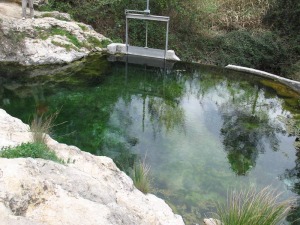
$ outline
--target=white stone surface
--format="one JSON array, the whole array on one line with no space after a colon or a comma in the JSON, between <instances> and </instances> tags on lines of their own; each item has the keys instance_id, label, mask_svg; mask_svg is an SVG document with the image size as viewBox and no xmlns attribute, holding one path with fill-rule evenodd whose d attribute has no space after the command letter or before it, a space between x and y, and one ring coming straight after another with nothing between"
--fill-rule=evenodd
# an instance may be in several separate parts
<instances>
[{"instance_id":1,"label":"white stone surface","mask_svg":"<svg viewBox=\"0 0 300 225\"><path fill-rule=\"evenodd\" d=\"M29 126L25 124L20 120L9 115L2 109L0 109L0 151L2 147L9 146L13 146L21 144L21 143L31 141L32 139L31 135L29 131Z\"/></svg>"},{"instance_id":2,"label":"white stone surface","mask_svg":"<svg viewBox=\"0 0 300 225\"><path fill-rule=\"evenodd\" d=\"M107 48L109 54L126 54L126 44L118 43L112 43L108 45Z\"/></svg>"},{"instance_id":3,"label":"white stone surface","mask_svg":"<svg viewBox=\"0 0 300 225\"><path fill-rule=\"evenodd\" d=\"M48 137L47 144L61 158L68 162L64 165L41 159L8 159L0 158L0 225L55 225L59 224L68 225L184 225L181 216L175 215L167 204L162 200L151 194L145 195L135 188L131 179L124 173L119 170L110 158L95 156L81 151L77 147L59 143ZM20 120L10 116L4 110L0 109L0 148L10 143L14 145L24 142L31 141L31 135L28 131L28 125L23 124Z\"/></svg>"},{"instance_id":4,"label":"white stone surface","mask_svg":"<svg viewBox=\"0 0 300 225\"><path fill-rule=\"evenodd\" d=\"M167 60L180 61L180 58L177 56L176 55L174 51L175 50L168 50L166 54L166 58Z\"/></svg>"}]
</instances>

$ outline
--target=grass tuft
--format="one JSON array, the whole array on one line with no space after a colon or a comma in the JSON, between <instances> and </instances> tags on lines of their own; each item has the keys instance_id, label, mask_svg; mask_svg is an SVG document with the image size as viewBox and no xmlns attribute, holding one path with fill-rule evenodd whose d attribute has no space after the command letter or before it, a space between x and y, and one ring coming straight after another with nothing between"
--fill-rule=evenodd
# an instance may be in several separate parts
<instances>
[{"instance_id":1,"label":"grass tuft","mask_svg":"<svg viewBox=\"0 0 300 225\"><path fill-rule=\"evenodd\" d=\"M246 225L250 224L265 225L275 225L279 223L287 214L293 201L289 200L278 202L280 194L276 194L275 191L270 189L270 187L267 187L258 192L257 192L255 188L252 188L246 191L234 191L229 194L227 199L227 203L223 204L217 203L217 215L219 220L225 225Z\"/></svg>"},{"instance_id":2,"label":"grass tuft","mask_svg":"<svg viewBox=\"0 0 300 225\"><path fill-rule=\"evenodd\" d=\"M83 43L80 42L75 35L74 35L70 32L66 30L59 27L51 27L51 28L47 30L41 29L43 28L36 27L36 29L38 37L42 39L42 40L46 40L47 39L51 36L57 35L62 36L63 36L67 37L70 42L79 49L83 47ZM55 44L57 45L57 41Z\"/></svg>"},{"instance_id":3,"label":"grass tuft","mask_svg":"<svg viewBox=\"0 0 300 225\"><path fill-rule=\"evenodd\" d=\"M75 49L76 51L76 49L73 45L60 43L61 42L53 41L52 39L51 43L54 45L65 48L68 52L72 50L70 49Z\"/></svg>"},{"instance_id":4,"label":"grass tuft","mask_svg":"<svg viewBox=\"0 0 300 225\"><path fill-rule=\"evenodd\" d=\"M77 25L83 30L81 31L87 31L88 29L86 26L78 23Z\"/></svg>"},{"instance_id":5,"label":"grass tuft","mask_svg":"<svg viewBox=\"0 0 300 225\"><path fill-rule=\"evenodd\" d=\"M100 40L97 38L93 36L89 36L87 39L88 42L92 45L96 47L105 48L112 42L107 39L101 40Z\"/></svg>"},{"instance_id":6,"label":"grass tuft","mask_svg":"<svg viewBox=\"0 0 300 225\"><path fill-rule=\"evenodd\" d=\"M30 130L32 133L33 137L33 141L36 143L45 143L46 141L46 134L50 134L53 126L53 123L56 118L58 114L59 113L55 113L49 116L43 116L45 115L39 116L35 115L32 121L30 126Z\"/></svg>"},{"instance_id":7,"label":"grass tuft","mask_svg":"<svg viewBox=\"0 0 300 225\"><path fill-rule=\"evenodd\" d=\"M149 192L150 188L150 178L149 176L150 166L149 166L143 161L144 162L139 161L139 162L134 164L132 173L131 177L136 187L137 188L145 194Z\"/></svg>"}]
</instances>

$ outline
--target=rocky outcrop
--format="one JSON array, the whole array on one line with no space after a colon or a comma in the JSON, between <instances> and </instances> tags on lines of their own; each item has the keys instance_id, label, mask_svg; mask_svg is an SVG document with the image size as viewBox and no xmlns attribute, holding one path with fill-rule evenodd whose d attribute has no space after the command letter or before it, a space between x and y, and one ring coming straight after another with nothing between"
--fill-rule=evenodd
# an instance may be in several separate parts
<instances>
[{"instance_id":1,"label":"rocky outcrop","mask_svg":"<svg viewBox=\"0 0 300 225\"><path fill-rule=\"evenodd\" d=\"M21 15L21 7L15 3L0 3L0 41L1 45L0 52L0 62L17 62L24 65L36 65L47 64L68 63L86 56L92 52L102 52L111 41L107 38L93 30L91 26L73 21L68 14L56 12L35 12L35 20L29 19L22 20Z\"/></svg>"},{"instance_id":2,"label":"rocky outcrop","mask_svg":"<svg viewBox=\"0 0 300 225\"><path fill-rule=\"evenodd\" d=\"M76 147L58 143L48 136L47 144L60 158L64 159L65 164L60 164L40 159L8 159L0 158L0 218L1 224L20 225L55 225L59 224L70 225L136 225L157 225L161 224L170 225L184 225L181 217L173 214L169 206L162 200L151 194L145 195L135 188L131 179L124 173L119 170L110 158L95 156L81 151ZM0 148L9 145L15 145L32 140L28 125L23 124L20 120L10 116L4 110L0 109Z\"/></svg>"}]
</instances>

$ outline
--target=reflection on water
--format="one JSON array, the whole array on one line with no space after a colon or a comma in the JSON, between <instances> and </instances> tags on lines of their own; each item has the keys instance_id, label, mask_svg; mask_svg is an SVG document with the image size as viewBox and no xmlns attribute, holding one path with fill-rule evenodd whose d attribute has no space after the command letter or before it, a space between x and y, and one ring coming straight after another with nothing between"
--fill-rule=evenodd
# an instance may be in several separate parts
<instances>
[{"instance_id":1,"label":"reflection on water","mask_svg":"<svg viewBox=\"0 0 300 225\"><path fill-rule=\"evenodd\" d=\"M203 217L214 211L213 201L225 201L227 191L233 188L244 188L250 185L261 187L270 185L284 192L284 197L300 195L300 171L299 154L294 146L295 136L291 135L282 119L298 118L299 109L298 94L274 82L231 71L190 64L178 63L172 68L162 69L147 66L130 65L126 67L124 63L110 63L102 59L90 58L71 67L63 68L42 76L36 76L36 71L22 69L23 78L16 80L20 71L8 72L7 67L1 67L0 106L27 123L34 113L60 112L56 122L61 125L56 127L53 136L59 141L75 145L94 154L111 156L120 168L128 173L135 160L146 157L146 161L151 167L151 174L153 178L153 192L167 201L176 212L182 215L187 224L200 223ZM295 212L286 219L292 221L299 217L299 210L296 205Z\"/></svg>"},{"instance_id":2,"label":"reflection on water","mask_svg":"<svg viewBox=\"0 0 300 225\"><path fill-rule=\"evenodd\" d=\"M243 90L243 93L231 93L230 99L221 107L223 123L221 130L221 134L223 138L223 142L224 148L227 153L227 157L233 171L238 175L245 175L249 170L255 166L257 158L260 153L264 153L267 143L270 149L277 152L279 145L279 141L277 134L283 133L283 129L278 121L270 116L270 112L280 108L280 102L266 99L264 96L264 91L260 90L257 88L248 88Z\"/></svg>"}]
</instances>

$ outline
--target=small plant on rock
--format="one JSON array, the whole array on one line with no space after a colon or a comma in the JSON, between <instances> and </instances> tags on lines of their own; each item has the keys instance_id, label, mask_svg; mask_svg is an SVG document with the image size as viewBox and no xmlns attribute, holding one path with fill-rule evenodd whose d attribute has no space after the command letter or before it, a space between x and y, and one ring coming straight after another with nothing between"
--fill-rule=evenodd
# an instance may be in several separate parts
<instances>
[{"instance_id":1,"label":"small plant on rock","mask_svg":"<svg viewBox=\"0 0 300 225\"><path fill-rule=\"evenodd\" d=\"M89 36L87 39L87 41L91 44L96 47L105 48L111 43L111 41L107 39L101 40L101 41L97 38L93 36Z\"/></svg>"},{"instance_id":2,"label":"small plant on rock","mask_svg":"<svg viewBox=\"0 0 300 225\"><path fill-rule=\"evenodd\" d=\"M150 178L149 176L150 166L149 166L143 161L144 162L139 161L139 162L134 164L132 173L131 177L136 187L137 188L145 194L149 192L150 188Z\"/></svg>"},{"instance_id":3,"label":"small plant on rock","mask_svg":"<svg viewBox=\"0 0 300 225\"><path fill-rule=\"evenodd\" d=\"M22 143L22 144L15 147L7 147L3 149L0 152L0 157L5 158L28 158L26 157L35 158L41 158L47 160L51 160L56 162L63 163L63 160L57 157L55 153L56 152L51 151L44 143Z\"/></svg>"}]
</instances>

